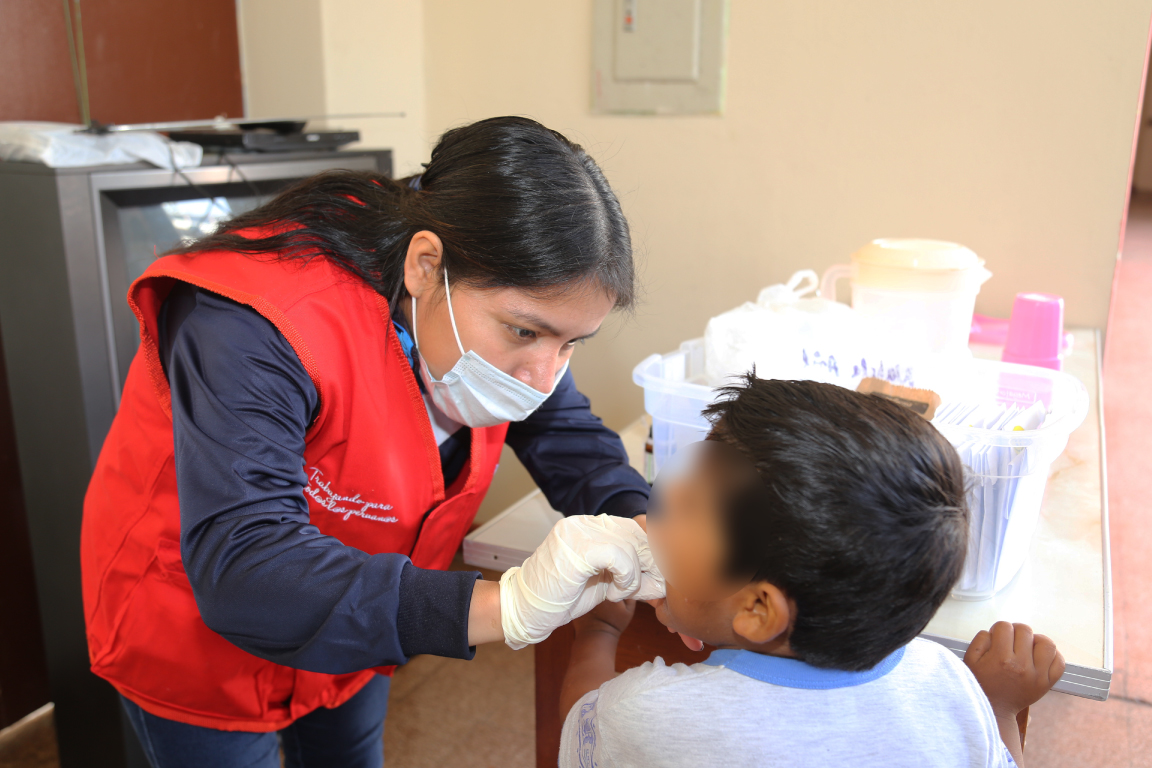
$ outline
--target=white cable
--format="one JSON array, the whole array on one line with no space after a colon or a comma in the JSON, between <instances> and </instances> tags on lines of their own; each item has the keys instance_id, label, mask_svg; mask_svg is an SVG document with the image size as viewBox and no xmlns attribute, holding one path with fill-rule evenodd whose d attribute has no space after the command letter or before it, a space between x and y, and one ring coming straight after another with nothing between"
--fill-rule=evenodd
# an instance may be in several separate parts
<instances>
[{"instance_id":1,"label":"white cable","mask_svg":"<svg viewBox=\"0 0 1152 768\"><path fill-rule=\"evenodd\" d=\"M462 345L455 320L451 299L446 265L443 269L446 294L452 327L461 355L466 354L465 350Z\"/></svg>"}]
</instances>

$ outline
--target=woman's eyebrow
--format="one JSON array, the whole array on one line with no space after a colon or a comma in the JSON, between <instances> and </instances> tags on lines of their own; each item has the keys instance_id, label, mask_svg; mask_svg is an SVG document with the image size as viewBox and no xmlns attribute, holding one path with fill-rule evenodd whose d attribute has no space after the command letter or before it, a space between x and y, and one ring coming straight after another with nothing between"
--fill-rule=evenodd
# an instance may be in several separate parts
<instances>
[{"instance_id":1,"label":"woman's eyebrow","mask_svg":"<svg viewBox=\"0 0 1152 768\"><path fill-rule=\"evenodd\" d=\"M506 310L521 322L530 327L531 330L541 330L553 336L560 337L564 335L542 318L530 312L511 308ZM597 327L594 331L583 336L578 337L572 340L577 341L587 339L596 335L599 331L601 327Z\"/></svg>"},{"instance_id":2,"label":"woman's eyebrow","mask_svg":"<svg viewBox=\"0 0 1152 768\"><path fill-rule=\"evenodd\" d=\"M595 330L583 336L573 339L573 341L581 341L589 339L593 337L598 334L602 326L598 326Z\"/></svg>"},{"instance_id":3,"label":"woman's eyebrow","mask_svg":"<svg viewBox=\"0 0 1152 768\"><path fill-rule=\"evenodd\" d=\"M508 312L526 325L533 326L532 330L542 330L552 335L557 336L562 335L557 330L543 319L533 313L519 310L511 307Z\"/></svg>"}]
</instances>

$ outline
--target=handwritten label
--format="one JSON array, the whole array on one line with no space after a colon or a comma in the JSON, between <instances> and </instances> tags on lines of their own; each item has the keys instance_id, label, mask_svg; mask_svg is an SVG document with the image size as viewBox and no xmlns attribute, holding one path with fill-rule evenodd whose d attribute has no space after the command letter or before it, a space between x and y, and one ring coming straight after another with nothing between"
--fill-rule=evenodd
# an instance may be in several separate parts
<instances>
[{"instance_id":1,"label":"handwritten label","mask_svg":"<svg viewBox=\"0 0 1152 768\"><path fill-rule=\"evenodd\" d=\"M849 366L845 365L842 372L840 363L835 355L818 349L803 348L800 353L803 367L818 369L828 377L839 378L860 379L869 377L876 378L895 384L906 386L915 386L912 366L886 365L883 360L869 360L865 356L851 363L849 376Z\"/></svg>"}]
</instances>

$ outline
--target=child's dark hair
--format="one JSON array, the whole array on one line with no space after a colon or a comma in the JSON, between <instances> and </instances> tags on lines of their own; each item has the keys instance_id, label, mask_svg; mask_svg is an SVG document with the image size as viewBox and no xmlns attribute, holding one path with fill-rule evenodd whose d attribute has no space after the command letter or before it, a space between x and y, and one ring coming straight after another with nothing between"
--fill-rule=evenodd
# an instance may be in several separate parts
<instances>
[{"instance_id":1,"label":"child's dark hair","mask_svg":"<svg viewBox=\"0 0 1152 768\"><path fill-rule=\"evenodd\" d=\"M704 411L714 425L710 438L734 447L751 460L768 492L757 495L764 502L754 507L734 504L729 514L730 567L735 574L778 585L797 605L797 615L789 637L790 649L811 665L851 670L869 669L921 632L958 579L964 562L968 525L963 469L956 451L929 422L902 406L880 397L817 382L762 380L751 373L741 385L721 389L722 397Z\"/></svg>"}]
</instances>

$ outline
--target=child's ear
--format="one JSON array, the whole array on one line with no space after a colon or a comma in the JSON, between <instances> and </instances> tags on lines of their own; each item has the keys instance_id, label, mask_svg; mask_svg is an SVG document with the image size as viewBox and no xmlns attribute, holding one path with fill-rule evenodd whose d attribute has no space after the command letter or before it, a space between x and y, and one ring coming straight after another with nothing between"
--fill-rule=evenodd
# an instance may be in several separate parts
<instances>
[{"instance_id":1,"label":"child's ear","mask_svg":"<svg viewBox=\"0 0 1152 768\"><path fill-rule=\"evenodd\" d=\"M783 591L769 582L755 582L744 587L737 596L737 610L733 618L733 631L739 636L756 645L768 643L785 637L791 621L791 609L790 602Z\"/></svg>"}]
</instances>

